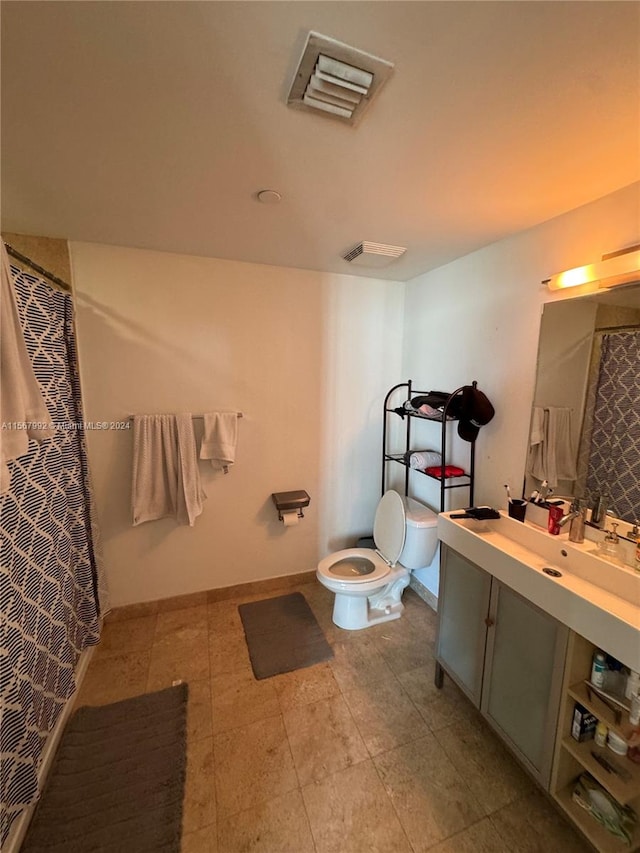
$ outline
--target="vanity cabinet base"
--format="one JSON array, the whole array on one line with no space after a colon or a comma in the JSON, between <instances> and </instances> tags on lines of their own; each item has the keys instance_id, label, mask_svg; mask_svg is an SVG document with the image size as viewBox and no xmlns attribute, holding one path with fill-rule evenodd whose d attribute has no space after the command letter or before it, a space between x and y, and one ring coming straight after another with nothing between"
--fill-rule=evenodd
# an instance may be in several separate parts
<instances>
[{"instance_id":1,"label":"vanity cabinet base","mask_svg":"<svg viewBox=\"0 0 640 853\"><path fill-rule=\"evenodd\" d=\"M595 646L448 546L442 545L435 683L440 688L445 672L466 694L528 772L545 789L564 814L599 853L640 852L640 766L606 748L596 747L594 739L578 743L571 735L575 703L579 703L628 742L632 729L625 714L620 717L587 688ZM577 779L586 771L621 805L630 807L639 815L630 846L608 831L572 799ZM626 772L612 775L593 757L592 751L611 760Z\"/></svg>"},{"instance_id":2,"label":"vanity cabinet base","mask_svg":"<svg viewBox=\"0 0 640 853\"><path fill-rule=\"evenodd\" d=\"M543 611L449 547L442 545L439 618L436 652L437 663L468 696L494 730L511 749L527 770L545 790L549 790L555 735L563 681L563 670L569 630ZM436 687L440 675L436 670Z\"/></svg>"}]
</instances>

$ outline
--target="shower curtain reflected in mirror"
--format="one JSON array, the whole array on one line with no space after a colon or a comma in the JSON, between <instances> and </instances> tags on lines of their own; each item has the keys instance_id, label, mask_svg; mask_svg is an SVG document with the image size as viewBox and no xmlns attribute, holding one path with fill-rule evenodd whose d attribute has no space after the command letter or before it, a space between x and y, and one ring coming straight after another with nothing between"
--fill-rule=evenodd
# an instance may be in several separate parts
<instances>
[{"instance_id":1,"label":"shower curtain reflected in mirror","mask_svg":"<svg viewBox=\"0 0 640 853\"><path fill-rule=\"evenodd\" d=\"M608 494L610 498L609 507L615 516L633 524L640 516L640 329L622 329L602 334L600 342L600 356L596 382L588 395L582 441L589 449L586 482L586 495L591 500L601 494ZM621 464L618 470L610 466L613 459L620 460Z\"/></svg>"}]
</instances>

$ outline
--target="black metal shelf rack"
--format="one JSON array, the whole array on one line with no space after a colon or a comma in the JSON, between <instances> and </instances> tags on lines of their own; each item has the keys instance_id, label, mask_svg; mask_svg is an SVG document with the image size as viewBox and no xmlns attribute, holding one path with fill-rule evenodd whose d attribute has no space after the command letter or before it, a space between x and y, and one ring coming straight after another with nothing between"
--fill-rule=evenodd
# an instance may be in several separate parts
<instances>
[{"instance_id":1,"label":"black metal shelf rack","mask_svg":"<svg viewBox=\"0 0 640 853\"><path fill-rule=\"evenodd\" d=\"M408 457L412 449L411 436L412 422L416 419L441 425L440 438L440 448L434 447L441 455L442 473L447 463L447 425L458 420L450 411L452 402L462 391L465 386L461 386L450 394L440 415L432 417L405 410L404 415L406 419L405 434L405 453L390 453L387 446L389 434L388 419L391 415L398 417L397 409L389 404L393 396L400 398L399 389L407 389L403 402L417 396L425 396L431 392L413 389L412 380L394 385L388 392L384 401L383 424L382 479L381 490L383 495L386 489L387 463L391 462L403 465L406 469L404 488L406 496L409 492L409 479L411 470L436 480L440 483L440 511L445 511L445 498L447 490L467 488L469 493L468 505L473 506L474 497L475 441L469 442L469 461L468 472L461 476L448 478L443 475L438 477L416 469L411 469ZM473 381L471 386L476 387L477 383Z\"/></svg>"}]
</instances>

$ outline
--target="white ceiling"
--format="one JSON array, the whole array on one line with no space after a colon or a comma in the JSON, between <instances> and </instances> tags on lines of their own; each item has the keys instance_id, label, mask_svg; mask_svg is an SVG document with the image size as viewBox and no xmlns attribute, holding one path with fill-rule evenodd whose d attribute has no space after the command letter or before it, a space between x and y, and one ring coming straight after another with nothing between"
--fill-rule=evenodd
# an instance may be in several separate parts
<instances>
[{"instance_id":1,"label":"white ceiling","mask_svg":"<svg viewBox=\"0 0 640 853\"><path fill-rule=\"evenodd\" d=\"M214 2L16 2L2 2L2 154L3 230L320 270L404 280L636 181L640 176L640 6L637 2ZM357 128L285 106L288 85L307 33L312 29L394 62L394 73ZM339 256L361 240L406 245L406 255L385 270L351 267ZM258 204L254 196L262 188L275 188L285 197L278 206Z\"/></svg>"}]
</instances>

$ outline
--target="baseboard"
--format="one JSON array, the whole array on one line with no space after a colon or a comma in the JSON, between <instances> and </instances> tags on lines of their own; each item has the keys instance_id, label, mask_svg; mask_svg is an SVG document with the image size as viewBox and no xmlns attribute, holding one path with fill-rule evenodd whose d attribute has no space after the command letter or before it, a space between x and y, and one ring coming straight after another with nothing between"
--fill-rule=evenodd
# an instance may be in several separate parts
<instances>
[{"instance_id":1,"label":"baseboard","mask_svg":"<svg viewBox=\"0 0 640 853\"><path fill-rule=\"evenodd\" d=\"M231 586L217 588L163 599L137 603L115 607L106 614L106 622L114 622L189 607L257 594L267 594L280 591L285 591L302 584L315 582L316 578L316 570L311 570L294 574L273 577Z\"/></svg>"},{"instance_id":2,"label":"baseboard","mask_svg":"<svg viewBox=\"0 0 640 853\"><path fill-rule=\"evenodd\" d=\"M423 584L412 574L410 578L410 588L427 604L435 611L437 612L438 608L438 598Z\"/></svg>"},{"instance_id":3,"label":"baseboard","mask_svg":"<svg viewBox=\"0 0 640 853\"><path fill-rule=\"evenodd\" d=\"M49 773L63 732L67 721L75 705L75 700L87 670L95 648L93 645L81 652L75 672L76 692L67 702L54 727L49 734L43 750L38 775L38 783L41 791L44 787ZM8 836L2 847L2 853L19 853L37 804L35 803L24 809L14 821Z\"/></svg>"},{"instance_id":4,"label":"baseboard","mask_svg":"<svg viewBox=\"0 0 640 853\"><path fill-rule=\"evenodd\" d=\"M262 580L250 582L243 584L209 590L207 594L207 602L217 602L247 595L260 594L285 590L306 583L310 583L316 580L316 574L314 570L289 575L279 576Z\"/></svg>"}]
</instances>

